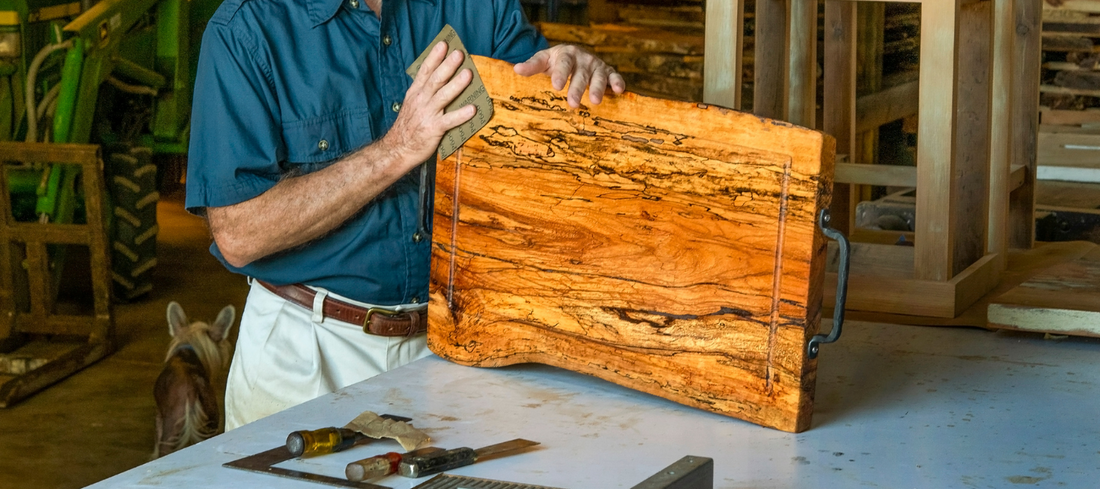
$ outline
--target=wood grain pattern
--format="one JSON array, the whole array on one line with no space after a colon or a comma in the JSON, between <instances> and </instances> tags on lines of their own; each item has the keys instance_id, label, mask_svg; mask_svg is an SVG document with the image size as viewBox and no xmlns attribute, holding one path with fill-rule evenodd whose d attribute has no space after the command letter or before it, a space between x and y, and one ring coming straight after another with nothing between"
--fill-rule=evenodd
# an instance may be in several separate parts
<instances>
[{"instance_id":1,"label":"wood grain pattern","mask_svg":"<svg viewBox=\"0 0 1100 489\"><path fill-rule=\"evenodd\" d=\"M805 343L819 328L826 245L815 225L815 214L828 205L834 150L833 139L813 131L725 109L626 94L606 99L602 105L572 110L544 77L519 78L505 62L474 58L495 104L495 118L456 155L437 166L428 344L440 356L467 365L496 366L535 361L582 372L675 401L787 431L801 431L809 428L817 364L805 357Z\"/></svg>"},{"instance_id":2,"label":"wood grain pattern","mask_svg":"<svg viewBox=\"0 0 1100 489\"><path fill-rule=\"evenodd\" d=\"M1100 249L1095 249L1080 258L1060 264L1038 274L994 300L988 307L989 327L1063 334L1100 337Z\"/></svg>"}]
</instances>

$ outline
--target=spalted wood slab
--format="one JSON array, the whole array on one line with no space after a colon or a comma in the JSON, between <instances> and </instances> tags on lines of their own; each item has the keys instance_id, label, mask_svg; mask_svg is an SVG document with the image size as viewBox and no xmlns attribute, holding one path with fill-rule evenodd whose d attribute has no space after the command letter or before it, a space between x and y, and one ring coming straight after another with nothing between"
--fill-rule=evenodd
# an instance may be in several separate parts
<instances>
[{"instance_id":1,"label":"spalted wood slab","mask_svg":"<svg viewBox=\"0 0 1100 489\"><path fill-rule=\"evenodd\" d=\"M1100 248L1096 248L1078 259L1059 264L1039 273L991 302L988 307L988 324L990 328L1001 328L1057 334L1100 337Z\"/></svg>"},{"instance_id":2,"label":"spalted wood slab","mask_svg":"<svg viewBox=\"0 0 1100 489\"><path fill-rule=\"evenodd\" d=\"M817 364L806 357L806 342L819 328L826 242L815 226L816 213L828 206L835 142L820 133L743 113L628 94L573 110L545 77L519 78L505 62L474 58L494 102L495 118L457 154L438 164L435 195L429 345L436 354L462 364L489 367L528 362L548 364L588 374L675 401L787 431L809 428Z\"/></svg>"}]
</instances>

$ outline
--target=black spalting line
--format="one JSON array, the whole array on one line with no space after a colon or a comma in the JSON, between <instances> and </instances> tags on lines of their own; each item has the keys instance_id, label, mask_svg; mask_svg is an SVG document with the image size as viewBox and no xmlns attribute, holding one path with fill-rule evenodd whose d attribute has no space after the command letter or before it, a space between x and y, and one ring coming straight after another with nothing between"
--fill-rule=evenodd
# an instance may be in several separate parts
<instances>
[{"instance_id":1,"label":"black spalting line","mask_svg":"<svg viewBox=\"0 0 1100 489\"><path fill-rule=\"evenodd\" d=\"M603 309L616 313L620 320L636 324L647 324L657 329L661 329L671 326L673 321L680 320L697 320L709 317L718 316L735 315L747 321L761 325L766 325L770 324L770 320L757 319L751 312L745 310L726 307L722 307L717 311L713 313L699 315L683 314L675 314L658 311L642 310L610 307ZM655 321L634 317L630 315L631 312L666 318L664 321L659 323Z\"/></svg>"}]
</instances>

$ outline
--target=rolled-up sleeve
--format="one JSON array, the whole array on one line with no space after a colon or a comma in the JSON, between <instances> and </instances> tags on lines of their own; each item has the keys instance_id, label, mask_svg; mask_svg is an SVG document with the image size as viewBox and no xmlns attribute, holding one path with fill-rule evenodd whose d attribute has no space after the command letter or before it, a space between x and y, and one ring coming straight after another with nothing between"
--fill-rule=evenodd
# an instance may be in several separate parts
<instances>
[{"instance_id":1,"label":"rolled-up sleeve","mask_svg":"<svg viewBox=\"0 0 1100 489\"><path fill-rule=\"evenodd\" d=\"M263 63L254 39L233 30L230 26L211 22L204 33L196 76L188 159L185 207L191 212L203 215L206 207L218 207L236 204L258 196L275 185L280 177L280 161L284 159L285 147L282 141L278 108L270 66Z\"/></svg>"},{"instance_id":2,"label":"rolled-up sleeve","mask_svg":"<svg viewBox=\"0 0 1100 489\"><path fill-rule=\"evenodd\" d=\"M548 47L547 41L527 20L523 10L518 0L494 0L494 6L496 10L496 25L494 30L493 53L491 57L513 63L519 63L527 60L537 52Z\"/></svg>"}]
</instances>

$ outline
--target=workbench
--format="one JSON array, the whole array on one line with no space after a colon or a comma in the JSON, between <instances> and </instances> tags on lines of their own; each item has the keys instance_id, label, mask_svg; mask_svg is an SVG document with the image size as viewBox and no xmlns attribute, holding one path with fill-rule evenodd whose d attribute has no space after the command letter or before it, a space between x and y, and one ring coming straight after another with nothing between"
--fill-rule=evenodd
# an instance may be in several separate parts
<instances>
[{"instance_id":1,"label":"workbench","mask_svg":"<svg viewBox=\"0 0 1100 489\"><path fill-rule=\"evenodd\" d=\"M1094 366L1100 342L1090 339L1045 340L1040 336L950 328L924 328L854 322L846 324L844 338L821 352L814 424L808 431L794 435L684 406L587 376L541 365L520 365L496 369L469 368L430 357L253 423L96 484L94 488L146 487L214 487L323 488L318 484L224 468L221 464L281 445L289 432L343 424L364 410L408 416L442 448L479 447L520 437L542 442L532 450L455 469L453 474L572 489L630 488L686 455L714 458L714 488L861 487L1010 487L1020 484L1043 487L1095 487L1095 475L1100 472L1100 372ZM400 448L394 441L384 440L335 454L285 464L312 472L341 477L345 463ZM376 483L402 489L425 482L392 476Z\"/></svg>"}]
</instances>

